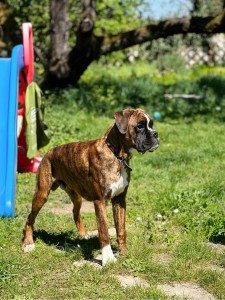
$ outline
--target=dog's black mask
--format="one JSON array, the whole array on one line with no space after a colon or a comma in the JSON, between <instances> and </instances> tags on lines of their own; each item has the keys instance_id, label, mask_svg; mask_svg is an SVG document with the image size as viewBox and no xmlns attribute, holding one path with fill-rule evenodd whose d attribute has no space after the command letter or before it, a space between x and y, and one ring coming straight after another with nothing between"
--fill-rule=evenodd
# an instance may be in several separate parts
<instances>
[{"instance_id":1,"label":"dog's black mask","mask_svg":"<svg viewBox=\"0 0 225 300\"><path fill-rule=\"evenodd\" d=\"M136 148L138 152L144 153L148 151L152 152L158 148L159 144L158 137L158 133L154 130L152 129L153 125L153 122L148 115L143 113L144 118L136 125L134 127L136 134Z\"/></svg>"}]
</instances>

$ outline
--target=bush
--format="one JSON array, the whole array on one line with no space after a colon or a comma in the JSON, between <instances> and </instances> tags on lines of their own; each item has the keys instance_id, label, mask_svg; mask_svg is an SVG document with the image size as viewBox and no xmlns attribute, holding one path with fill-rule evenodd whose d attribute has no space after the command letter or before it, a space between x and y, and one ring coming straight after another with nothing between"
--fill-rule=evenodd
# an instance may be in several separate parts
<instances>
[{"instance_id":1,"label":"bush","mask_svg":"<svg viewBox=\"0 0 225 300\"><path fill-rule=\"evenodd\" d=\"M80 81L78 86L66 89L59 92L61 101L71 101L72 98L78 107L96 114L111 116L114 111L129 107L143 107L151 113L158 110L164 118L193 118L199 115L215 117L220 120L225 120L225 97L224 93L225 89L224 72L222 73L216 70L204 67L200 67L190 70L181 68L179 72L160 72L150 65L146 63L140 63L134 66L128 65L124 65L121 67L112 66L107 68L105 66L96 63L89 68ZM170 99L164 98L164 92L171 95L178 94L194 94L200 96L206 96L201 99L184 99L175 97Z\"/></svg>"},{"instance_id":2,"label":"bush","mask_svg":"<svg viewBox=\"0 0 225 300\"><path fill-rule=\"evenodd\" d=\"M161 104L163 101L163 86L155 83L145 76L139 78L136 74L132 74L129 78L117 78L108 74L101 77L93 78L88 82L82 80L78 87L66 89L59 92L60 93L59 98L64 102L74 99L79 108L99 114L104 114L111 117L112 112L125 108L147 107L151 112L156 109L160 109Z\"/></svg>"},{"instance_id":3,"label":"bush","mask_svg":"<svg viewBox=\"0 0 225 300\"><path fill-rule=\"evenodd\" d=\"M180 71L182 72L185 68L185 62L183 58L183 57L173 54L166 54L162 56L161 56L153 63L158 70L161 71L173 71L177 72Z\"/></svg>"}]
</instances>

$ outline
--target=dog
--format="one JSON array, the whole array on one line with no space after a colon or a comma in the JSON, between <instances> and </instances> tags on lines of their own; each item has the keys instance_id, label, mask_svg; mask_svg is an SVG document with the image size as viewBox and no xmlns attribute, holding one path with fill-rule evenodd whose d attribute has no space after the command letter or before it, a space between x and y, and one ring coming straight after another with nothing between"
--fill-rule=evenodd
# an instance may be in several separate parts
<instances>
[{"instance_id":1,"label":"dog","mask_svg":"<svg viewBox=\"0 0 225 300\"><path fill-rule=\"evenodd\" d=\"M22 249L25 253L35 248L33 238L33 227L36 217L46 201L51 190L56 190L59 186L68 194L72 201L73 205L73 215L75 223L81 237L86 237L87 234L80 214L80 210L83 198L94 203L96 217L102 255L102 264L103 266L110 262L115 262L116 260L111 248L107 222L106 205L110 199L112 202L113 214L117 237L119 252L126 251L126 235L125 222L126 204L125 199L130 179L130 174L132 170L129 165L129 162L135 149L140 153L152 152L159 147L158 134L153 128L153 121L145 111L141 109L125 109L114 114L115 122L100 139L83 142L74 142L56 147L48 151L44 156L40 164L36 177L36 187L32 202L32 208L27 220L25 227Z\"/></svg>"}]
</instances>

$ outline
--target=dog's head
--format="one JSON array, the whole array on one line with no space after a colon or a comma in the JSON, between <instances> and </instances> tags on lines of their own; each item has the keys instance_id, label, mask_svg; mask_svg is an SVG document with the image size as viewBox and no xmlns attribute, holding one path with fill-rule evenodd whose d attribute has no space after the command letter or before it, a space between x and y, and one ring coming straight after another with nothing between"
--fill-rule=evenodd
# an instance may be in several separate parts
<instances>
[{"instance_id":1,"label":"dog's head","mask_svg":"<svg viewBox=\"0 0 225 300\"><path fill-rule=\"evenodd\" d=\"M137 149L136 150L141 153L148 151L152 152L158 148L159 144L158 138L158 134L153 128L153 121L150 117L144 110L140 109L125 109L114 114L115 122L116 120L116 125L121 134L125 135L125 136L131 143L131 148Z\"/></svg>"}]
</instances>

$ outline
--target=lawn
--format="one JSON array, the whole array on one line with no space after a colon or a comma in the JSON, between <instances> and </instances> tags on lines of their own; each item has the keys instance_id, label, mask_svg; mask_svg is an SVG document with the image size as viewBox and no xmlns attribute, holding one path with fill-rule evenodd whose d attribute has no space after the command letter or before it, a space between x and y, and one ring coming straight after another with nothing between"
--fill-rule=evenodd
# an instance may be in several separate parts
<instances>
[{"instance_id":1,"label":"lawn","mask_svg":"<svg viewBox=\"0 0 225 300\"><path fill-rule=\"evenodd\" d=\"M174 299L156 287L161 284L172 283L188 283L200 285L217 299L225 299L225 189L224 184L225 154L224 123L210 117L196 117L194 118L156 121L154 127L159 132L160 146L157 152L134 156L131 161L132 175L127 198L127 219L128 251L116 263L97 270L89 264L78 267L75 262L94 257L100 253L99 243L97 237L93 237L88 240L82 240L79 236L73 222L72 214L63 213L63 209L70 202L66 194L60 190L51 193L48 202L39 215L35 225L36 250L26 255L20 251L23 227L30 208L35 182L35 175L27 173L17 175L16 215L14 219L0 219L0 299ZM113 110L111 115L79 108L73 100L50 99L46 108L46 121L52 135L50 144L41 150L41 154L53 146L76 140L87 140L101 136L113 122ZM146 288L138 286L131 288L122 287L114 275L131 275L145 279L150 286ZM88 230L96 229L95 214L91 211L83 213L84 222ZM112 213L108 210L109 225L113 228ZM117 251L116 237L112 237L113 251ZM62 212L57 214L52 212L53 207L60 208Z\"/></svg>"}]
</instances>

